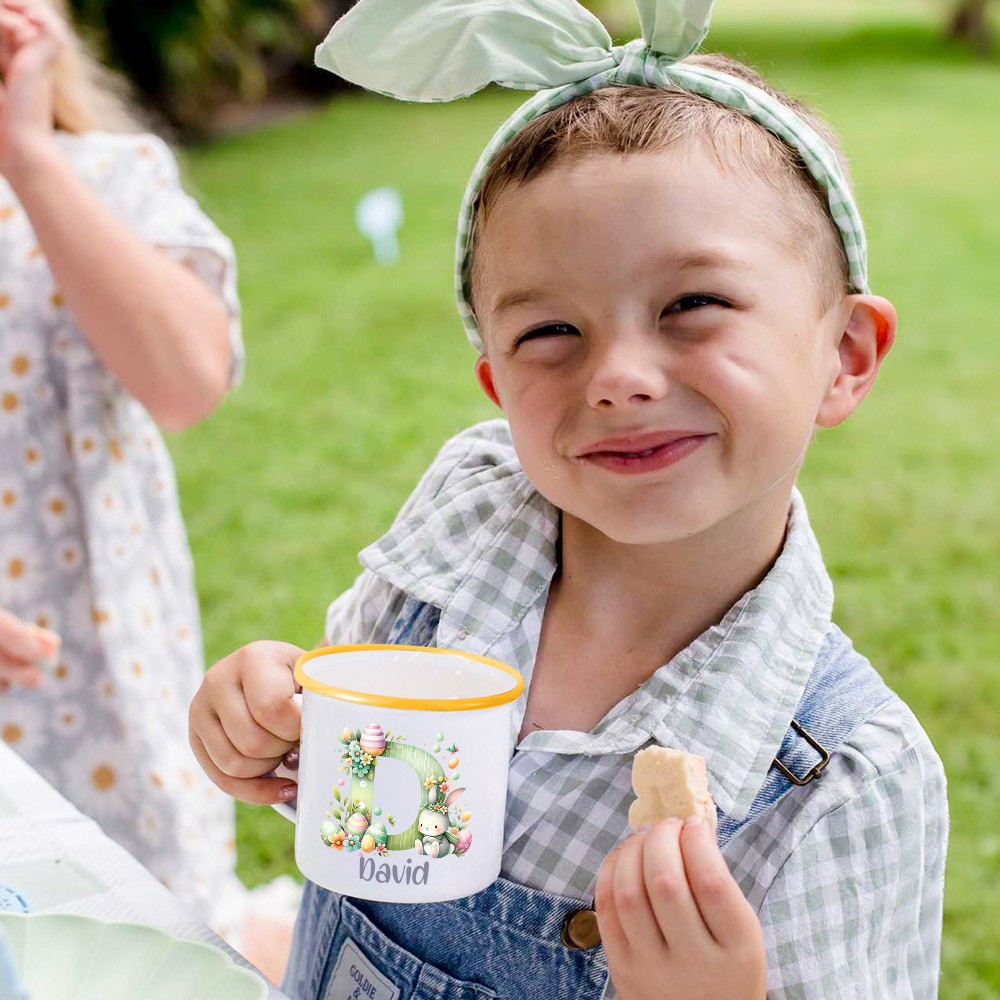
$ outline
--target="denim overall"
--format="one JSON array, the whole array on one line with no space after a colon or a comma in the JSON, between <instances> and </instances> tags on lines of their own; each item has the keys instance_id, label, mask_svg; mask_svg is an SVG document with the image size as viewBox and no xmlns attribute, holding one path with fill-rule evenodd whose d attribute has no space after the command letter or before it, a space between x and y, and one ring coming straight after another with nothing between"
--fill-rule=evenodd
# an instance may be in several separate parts
<instances>
[{"instance_id":1,"label":"denim overall","mask_svg":"<svg viewBox=\"0 0 1000 1000\"><path fill-rule=\"evenodd\" d=\"M593 904L529 888L500 877L487 889L463 899L427 904L388 904L342 896L307 882L283 989L294 1000L525 1000L532 997L547 1000L601 1000L609 978L602 946L583 948L564 942L564 922L576 912ZM804 784L819 774L828 758L821 750L833 751L894 695L836 626L831 625L776 761L745 819L738 822L720 812L717 838L722 846L745 824L757 818L796 784ZM434 642L440 610L409 599L391 631L390 643L428 645Z\"/></svg>"}]
</instances>

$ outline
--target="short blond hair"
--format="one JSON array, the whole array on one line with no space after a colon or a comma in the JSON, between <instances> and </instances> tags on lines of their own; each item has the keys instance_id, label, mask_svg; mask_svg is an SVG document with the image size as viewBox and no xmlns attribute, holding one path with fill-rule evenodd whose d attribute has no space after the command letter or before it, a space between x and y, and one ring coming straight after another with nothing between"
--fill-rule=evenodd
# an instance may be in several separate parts
<instances>
[{"instance_id":1,"label":"short blond hair","mask_svg":"<svg viewBox=\"0 0 1000 1000\"><path fill-rule=\"evenodd\" d=\"M798 151L741 111L685 90L636 86L614 86L598 89L541 114L518 133L497 154L483 178L474 213L471 244L471 275L475 286L477 240L500 194L512 185L524 184L558 163L606 152L624 155L657 151L694 142L704 143L724 170L741 170L765 182L788 200L787 220L797 245L804 247L815 265L822 302L826 307L850 291L850 267L840 234L828 208L827 195L805 166ZM761 89L803 118L834 150L849 180L846 161L831 126L795 99L774 89L752 68L723 54L696 54L683 61L736 76Z\"/></svg>"},{"instance_id":2,"label":"short blond hair","mask_svg":"<svg viewBox=\"0 0 1000 1000\"><path fill-rule=\"evenodd\" d=\"M91 54L74 29L71 12L65 0L41 0L59 15L69 26L67 46L56 62L54 68L54 123L57 128L74 133L96 130L123 132L141 131L146 125L127 97L128 87L120 77L109 70Z\"/></svg>"}]
</instances>

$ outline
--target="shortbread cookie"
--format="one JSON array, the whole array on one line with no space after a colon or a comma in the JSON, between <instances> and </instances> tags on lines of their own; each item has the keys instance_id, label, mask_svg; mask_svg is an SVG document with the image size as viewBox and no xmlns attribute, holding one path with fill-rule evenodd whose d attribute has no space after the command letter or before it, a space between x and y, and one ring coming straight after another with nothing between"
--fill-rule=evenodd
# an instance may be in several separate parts
<instances>
[{"instance_id":1,"label":"shortbread cookie","mask_svg":"<svg viewBox=\"0 0 1000 1000\"><path fill-rule=\"evenodd\" d=\"M658 746L652 746L637 753L634 759L632 771L632 784L638 797L629 809L628 822L634 831L669 817L686 818L693 816L701 816L715 827L717 822L716 809L708 790L705 760L700 756Z\"/></svg>"}]
</instances>

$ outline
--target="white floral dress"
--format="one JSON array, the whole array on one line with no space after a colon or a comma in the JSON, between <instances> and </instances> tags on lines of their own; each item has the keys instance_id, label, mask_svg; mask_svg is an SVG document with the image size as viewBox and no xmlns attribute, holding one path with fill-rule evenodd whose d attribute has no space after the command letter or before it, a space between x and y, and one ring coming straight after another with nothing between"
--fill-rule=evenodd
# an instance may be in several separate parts
<instances>
[{"instance_id":1,"label":"white floral dress","mask_svg":"<svg viewBox=\"0 0 1000 1000\"><path fill-rule=\"evenodd\" d=\"M187 709L204 671L201 638L190 551L180 513L172 463L153 419L101 363L64 304L23 209L0 174L0 608L58 632L64 641L59 662L38 690L11 687L0 694L0 737L208 920L234 882L234 819L231 801L208 782L187 745ZM231 315L232 383L239 379L242 361L232 246L180 186L176 164L167 146L155 136L96 133L57 135L57 142L78 173L135 232L189 266L222 296Z\"/></svg>"}]
</instances>

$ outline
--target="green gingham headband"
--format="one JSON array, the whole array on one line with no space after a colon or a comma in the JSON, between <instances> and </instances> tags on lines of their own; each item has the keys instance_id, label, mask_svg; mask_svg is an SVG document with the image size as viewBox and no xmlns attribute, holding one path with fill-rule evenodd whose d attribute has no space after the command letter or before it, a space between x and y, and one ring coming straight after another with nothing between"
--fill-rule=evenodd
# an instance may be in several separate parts
<instances>
[{"instance_id":1,"label":"green gingham headband","mask_svg":"<svg viewBox=\"0 0 1000 1000\"><path fill-rule=\"evenodd\" d=\"M636 0L643 37L616 47L600 21L574 0L362 0L333 26L316 53L316 64L372 91L408 101L442 102L470 95L492 83L513 89L540 90L503 123L481 155L468 184L461 208L456 246L456 297L469 340L479 352L484 347L470 302L469 251L475 205L484 175L501 148L537 116L575 98L604 87L622 85L674 88L694 93L743 112L797 150L810 173L827 193L830 213L843 239L853 291L868 292L866 242L862 221L835 152L805 121L766 92L732 75L679 62L698 48L707 31L713 0Z\"/></svg>"}]
</instances>

